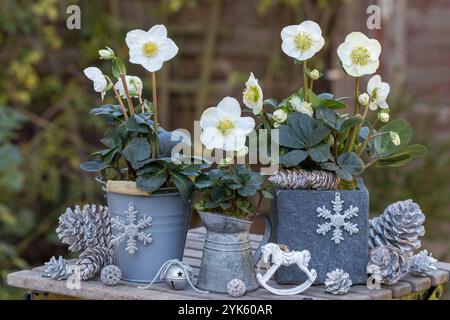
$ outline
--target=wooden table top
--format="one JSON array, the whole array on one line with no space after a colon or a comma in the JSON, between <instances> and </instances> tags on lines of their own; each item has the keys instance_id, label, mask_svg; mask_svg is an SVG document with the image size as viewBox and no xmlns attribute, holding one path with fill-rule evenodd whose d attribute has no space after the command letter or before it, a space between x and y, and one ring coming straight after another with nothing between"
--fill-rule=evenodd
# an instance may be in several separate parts
<instances>
[{"instance_id":1,"label":"wooden table top","mask_svg":"<svg viewBox=\"0 0 450 320\"><path fill-rule=\"evenodd\" d=\"M66 281L59 281L48 278L42 277L44 265L30 270L25 270L9 274L6 281L11 286L62 296L86 299L149 299L154 300L165 299L176 300L197 299L215 300L232 299L226 294L201 294L189 288L177 291L170 289L165 283L155 284L148 290L137 289L138 284L122 281L116 286L105 286L98 277L81 283L81 290L66 288ZM434 298L438 298L442 291L442 287L449 279L450 263L437 262L438 269L426 277L418 277L409 275L393 286L383 286L379 289L370 290L364 285L352 286L349 292L344 295L333 295L325 292L325 286L312 286L301 294L290 296L276 296L262 288L238 298L244 300L272 300L276 299L293 300L336 300L373 300L408 299L420 299L427 298L434 293ZM205 229L202 227L189 230L186 242L183 261L193 267L194 275L198 275L204 242L205 234ZM251 233L250 238L254 251L258 245L262 236Z\"/></svg>"}]
</instances>

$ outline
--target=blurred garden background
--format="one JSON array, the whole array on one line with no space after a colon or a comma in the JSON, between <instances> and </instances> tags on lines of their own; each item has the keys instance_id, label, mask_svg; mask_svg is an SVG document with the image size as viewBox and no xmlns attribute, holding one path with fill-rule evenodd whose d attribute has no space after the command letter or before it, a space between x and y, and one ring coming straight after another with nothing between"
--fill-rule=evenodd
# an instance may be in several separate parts
<instances>
[{"instance_id":1,"label":"blurred garden background","mask_svg":"<svg viewBox=\"0 0 450 320\"><path fill-rule=\"evenodd\" d=\"M307 18L319 22L327 43L314 65L326 75L317 85L316 90L333 92L338 96L352 95L352 80L345 76L337 63L336 48L349 32L358 30L378 39L383 47L379 72L392 89L389 101L392 117L401 116L412 122L415 135L412 141L428 146L428 155L401 168L371 169L364 175L370 191L372 215L380 214L386 206L395 201L410 198L420 204L426 216L426 233L423 245L439 259L450 261L450 94L450 2L446 0L147 0L1 0L0 5L0 180L0 299L21 298L24 292L6 286L6 275L12 271L42 264L55 254L68 255L65 247L60 245L55 233L58 216L69 206L85 203L100 203L105 201L99 186L92 177L79 169L79 163L95 150L106 124L89 114L89 109L102 103L83 73L85 66L97 66L107 73L109 67L98 60L98 49L109 46L126 61L129 53L124 40L127 31L137 28L146 30L156 23L164 23L180 49L179 54L158 73L161 124L168 129L185 128L192 130L194 121L206 107L214 105L226 94L240 99L245 81L251 71L259 78L265 97L282 98L296 91L301 85L301 73L281 51L280 30L286 25L297 24ZM75 3L81 8L81 30L68 30L66 8ZM374 4L381 8L381 29L368 30L366 23L368 18L367 7ZM150 99L150 78L141 67L129 64L128 73L144 78L144 91ZM270 203L265 203L265 211L270 212Z\"/></svg>"}]
</instances>

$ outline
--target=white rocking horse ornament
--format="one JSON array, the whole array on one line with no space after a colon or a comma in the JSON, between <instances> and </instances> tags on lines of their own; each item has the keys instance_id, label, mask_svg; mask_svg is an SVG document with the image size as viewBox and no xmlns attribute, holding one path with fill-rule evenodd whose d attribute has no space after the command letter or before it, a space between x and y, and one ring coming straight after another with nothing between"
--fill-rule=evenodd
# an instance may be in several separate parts
<instances>
[{"instance_id":1,"label":"white rocking horse ornament","mask_svg":"<svg viewBox=\"0 0 450 320\"><path fill-rule=\"evenodd\" d=\"M279 245L272 243L268 243L262 247L262 254L261 259L258 265L258 269L257 280L263 287L272 293L278 295L294 295L303 292L313 284L317 276L317 272L313 269L309 270L308 265L311 257L310 252L306 250L300 251L295 251L287 252L283 251ZM293 265L291 264L296 264L300 270L304 272L309 277L302 285L287 289L280 289L271 287L267 283L275 273L279 267ZM264 275L260 274L259 271L261 262L267 265L269 262L269 257L271 265Z\"/></svg>"}]
</instances>

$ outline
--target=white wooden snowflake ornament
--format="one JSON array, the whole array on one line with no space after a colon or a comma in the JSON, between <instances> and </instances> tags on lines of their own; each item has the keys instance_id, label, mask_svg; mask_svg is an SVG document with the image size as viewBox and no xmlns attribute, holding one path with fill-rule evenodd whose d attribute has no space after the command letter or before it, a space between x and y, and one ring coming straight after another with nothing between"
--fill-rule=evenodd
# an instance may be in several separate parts
<instances>
[{"instance_id":1,"label":"white wooden snowflake ornament","mask_svg":"<svg viewBox=\"0 0 450 320\"><path fill-rule=\"evenodd\" d=\"M112 236L112 241L113 245L117 245L126 239L127 243L125 250L130 254L134 254L138 249L137 245L137 241L140 241L144 245L150 244L152 241L152 237L151 233L146 233L139 230L151 227L152 218L144 215L142 218L137 221L136 215L138 212L135 208L133 203L129 203L128 210L124 210L127 215L126 220L127 221L123 222L118 218L112 218L111 221L113 228L115 228L120 232Z\"/></svg>"},{"instance_id":2,"label":"white wooden snowflake ornament","mask_svg":"<svg viewBox=\"0 0 450 320\"><path fill-rule=\"evenodd\" d=\"M319 234L326 235L330 230L334 228L333 233L331 240L338 244L344 239L343 234L343 230L348 232L351 235L358 232L357 224L344 220L353 218L358 216L359 208L357 207L353 207L352 205L342 213L343 208L342 206L344 202L340 197L340 193L336 192L335 195L335 199L330 202L333 204L333 214L330 210L326 209L325 205L316 209L317 214L318 218L323 218L330 221L318 224L317 233ZM343 229L342 231L341 226Z\"/></svg>"}]
</instances>

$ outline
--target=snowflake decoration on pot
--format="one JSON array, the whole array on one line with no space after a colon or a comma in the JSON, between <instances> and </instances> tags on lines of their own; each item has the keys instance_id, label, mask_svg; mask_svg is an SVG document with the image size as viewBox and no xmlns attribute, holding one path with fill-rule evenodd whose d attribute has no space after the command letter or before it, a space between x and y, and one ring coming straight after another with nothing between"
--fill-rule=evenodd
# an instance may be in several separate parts
<instances>
[{"instance_id":1,"label":"snowflake decoration on pot","mask_svg":"<svg viewBox=\"0 0 450 320\"><path fill-rule=\"evenodd\" d=\"M117 245L126 239L127 243L125 250L130 254L134 254L137 250L137 240L141 242L144 246L152 242L152 237L151 233L146 233L139 230L151 227L152 218L144 215L141 219L137 221L136 215L138 212L135 208L133 203L129 203L128 210L124 210L127 215L126 222L122 222L119 218L112 218L111 220L112 226L118 230L118 233L112 236L112 241L113 245Z\"/></svg>"},{"instance_id":2,"label":"snowflake decoration on pot","mask_svg":"<svg viewBox=\"0 0 450 320\"><path fill-rule=\"evenodd\" d=\"M317 233L319 234L326 235L334 227L333 234L331 240L338 244L343 240L343 230L347 231L351 235L359 231L356 223L351 223L344 220L354 217L358 216L359 208L351 206L345 210L343 214L341 213L343 209L342 206L344 202L340 197L340 193L336 192L335 195L335 199L330 202L333 204L333 209L334 215L330 210L326 209L325 205L316 209L318 218L323 218L329 220L329 222L325 222L321 224L318 224ZM343 229L342 231L341 226Z\"/></svg>"}]
</instances>

